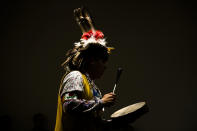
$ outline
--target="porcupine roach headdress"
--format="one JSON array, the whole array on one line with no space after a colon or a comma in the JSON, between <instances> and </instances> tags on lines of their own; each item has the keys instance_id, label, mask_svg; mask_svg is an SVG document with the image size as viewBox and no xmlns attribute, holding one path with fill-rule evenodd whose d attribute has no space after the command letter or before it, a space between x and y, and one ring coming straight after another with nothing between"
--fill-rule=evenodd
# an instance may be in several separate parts
<instances>
[{"instance_id":1,"label":"porcupine roach headdress","mask_svg":"<svg viewBox=\"0 0 197 131\"><path fill-rule=\"evenodd\" d=\"M65 62L61 65L67 70L71 70L68 68L79 69L77 68L82 66L81 65L83 62L83 52L87 51L88 50L92 50L96 48L97 50L98 51L93 54L97 53L99 55L98 53L104 52L107 52L108 55L114 48L112 47L107 47L106 45L107 43L105 39L104 40L104 35L101 31L97 30L95 30L92 18L90 16L89 12L83 7L74 10L74 16L77 23L80 27L82 31L83 34L79 42L74 43L74 48L71 50L66 54L67 58ZM99 51L100 49L100 52Z\"/></svg>"}]
</instances>

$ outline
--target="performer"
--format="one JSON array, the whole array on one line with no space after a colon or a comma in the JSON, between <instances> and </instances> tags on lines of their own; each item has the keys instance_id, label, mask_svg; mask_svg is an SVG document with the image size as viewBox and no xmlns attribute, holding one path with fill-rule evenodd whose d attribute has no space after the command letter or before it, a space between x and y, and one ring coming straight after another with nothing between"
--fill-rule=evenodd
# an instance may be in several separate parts
<instances>
[{"instance_id":1,"label":"performer","mask_svg":"<svg viewBox=\"0 0 197 131\"><path fill-rule=\"evenodd\" d=\"M79 8L79 9L74 10L75 17L83 33L80 41L74 44L74 48L68 51L66 55L66 60L62 65L66 72L61 81L60 88L58 95L58 105L56 121L55 131L96 131L103 130L105 120L104 122L101 118L101 115L104 110L104 107L113 105L115 101L116 95L111 92L111 93L106 94L102 97L101 93L98 87L95 85L94 80L101 78L103 74L106 67L106 63L108 60L110 52L114 48L107 47L107 43L102 32L94 29L93 23L91 18L86 9Z\"/></svg>"}]
</instances>

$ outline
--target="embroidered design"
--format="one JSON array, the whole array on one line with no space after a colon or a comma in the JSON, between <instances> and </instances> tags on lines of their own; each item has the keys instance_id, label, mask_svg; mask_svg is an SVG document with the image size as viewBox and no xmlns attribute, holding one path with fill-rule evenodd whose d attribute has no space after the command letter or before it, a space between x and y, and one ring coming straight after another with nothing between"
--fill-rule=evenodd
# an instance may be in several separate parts
<instances>
[{"instance_id":1,"label":"embroidered design","mask_svg":"<svg viewBox=\"0 0 197 131\"><path fill-rule=\"evenodd\" d=\"M64 100L75 99L77 99L77 95L75 93L71 92L70 93L66 93L64 96Z\"/></svg>"}]
</instances>

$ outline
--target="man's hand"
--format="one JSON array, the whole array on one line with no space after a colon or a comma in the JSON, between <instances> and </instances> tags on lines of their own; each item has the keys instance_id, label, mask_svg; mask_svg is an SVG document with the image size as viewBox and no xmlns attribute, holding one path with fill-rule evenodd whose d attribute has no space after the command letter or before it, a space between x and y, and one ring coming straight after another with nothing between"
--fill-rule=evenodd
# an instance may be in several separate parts
<instances>
[{"instance_id":1,"label":"man's hand","mask_svg":"<svg viewBox=\"0 0 197 131\"><path fill-rule=\"evenodd\" d=\"M101 100L103 101L104 106L110 106L114 105L115 99L116 99L116 95L115 94L111 92L112 93L105 94Z\"/></svg>"}]
</instances>

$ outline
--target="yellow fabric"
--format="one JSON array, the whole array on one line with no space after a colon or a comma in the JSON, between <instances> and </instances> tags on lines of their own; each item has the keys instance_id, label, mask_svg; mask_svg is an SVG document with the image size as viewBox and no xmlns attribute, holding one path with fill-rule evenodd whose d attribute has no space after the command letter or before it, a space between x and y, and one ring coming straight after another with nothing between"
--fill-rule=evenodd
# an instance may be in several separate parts
<instances>
[{"instance_id":1,"label":"yellow fabric","mask_svg":"<svg viewBox=\"0 0 197 131\"><path fill-rule=\"evenodd\" d=\"M93 98L93 94L90 89L91 89L90 85L85 75L83 73L82 75L84 86L84 99L89 100Z\"/></svg>"},{"instance_id":2,"label":"yellow fabric","mask_svg":"<svg viewBox=\"0 0 197 131\"><path fill-rule=\"evenodd\" d=\"M58 100L57 111L56 120L55 131L63 131L62 120L62 106L60 94L59 92L58 96Z\"/></svg>"},{"instance_id":3,"label":"yellow fabric","mask_svg":"<svg viewBox=\"0 0 197 131\"><path fill-rule=\"evenodd\" d=\"M59 91L58 95L58 99L57 110L56 121L55 130L53 131L63 131L62 118L62 113L63 115L62 110L62 103L60 93ZM93 94L90 89L91 89L90 85L85 75L83 73L82 75L84 87L84 93L83 95L84 99L89 100L93 98ZM60 87L61 89L61 85L62 85L61 83Z\"/></svg>"}]
</instances>

